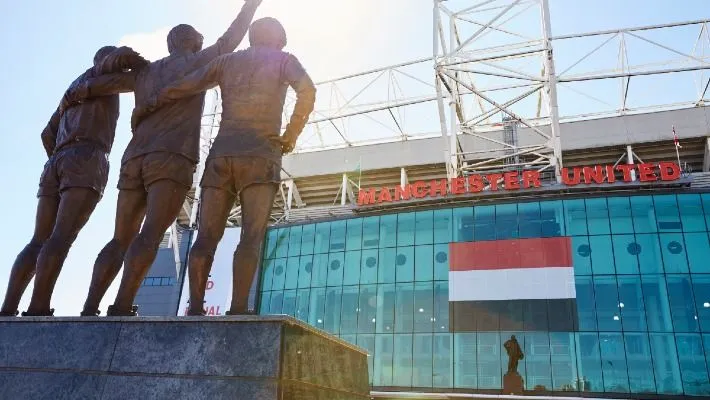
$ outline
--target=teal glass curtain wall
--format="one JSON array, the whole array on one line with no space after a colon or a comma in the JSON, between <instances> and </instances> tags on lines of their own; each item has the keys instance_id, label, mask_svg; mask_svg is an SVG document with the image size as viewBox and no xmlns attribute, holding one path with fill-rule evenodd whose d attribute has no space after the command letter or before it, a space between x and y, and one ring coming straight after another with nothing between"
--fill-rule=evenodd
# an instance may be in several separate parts
<instances>
[{"instance_id":1,"label":"teal glass curtain wall","mask_svg":"<svg viewBox=\"0 0 710 400\"><path fill-rule=\"evenodd\" d=\"M561 391L710 395L708 368L710 355L710 194L684 194L603 197L489 205L408 212L270 229L267 235L261 282L260 314L288 314L364 348L368 351L371 385L407 389L466 389L483 391L500 389L508 361L502 343L515 333L526 355L518 368L529 391ZM496 330L458 333L449 333L448 278L448 243L553 236L571 236L576 285L579 331L516 331L514 327L493 320ZM522 309L517 313L520 326L545 322L554 329L555 314Z\"/></svg>"}]
</instances>

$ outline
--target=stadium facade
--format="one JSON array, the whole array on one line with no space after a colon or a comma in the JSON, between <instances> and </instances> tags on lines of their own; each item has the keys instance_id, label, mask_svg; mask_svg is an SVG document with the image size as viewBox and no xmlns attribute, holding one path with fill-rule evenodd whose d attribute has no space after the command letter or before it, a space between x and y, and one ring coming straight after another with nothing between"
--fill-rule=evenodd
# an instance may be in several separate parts
<instances>
[{"instance_id":1,"label":"stadium facade","mask_svg":"<svg viewBox=\"0 0 710 400\"><path fill-rule=\"evenodd\" d=\"M286 157L284 165L292 182L274 209L274 225L268 230L254 304L260 314L289 314L368 350L373 397L393 398L404 393L500 394L508 359L502 343L515 334L525 354L518 368L528 394L623 398L690 398L710 395L710 171L709 108L693 108L562 124L564 175L559 184L554 175L532 173L523 168L497 170L497 177L473 174L448 180L445 166L429 150L437 138L298 154ZM239 236L230 234L228 229L212 271L214 286L224 282L220 295L209 300L215 316L227 305L231 271L231 255ZM168 257L155 263L148 279L165 275L163 263L169 264L178 287L184 283L184 258L179 265ZM156 286L145 285L139 293L147 303ZM681 146L678 151L668 128L675 124ZM157 314L176 314L176 299ZM358 160L360 168L347 167L347 160ZM284 207L284 203L296 199L299 206Z\"/></svg>"}]
</instances>

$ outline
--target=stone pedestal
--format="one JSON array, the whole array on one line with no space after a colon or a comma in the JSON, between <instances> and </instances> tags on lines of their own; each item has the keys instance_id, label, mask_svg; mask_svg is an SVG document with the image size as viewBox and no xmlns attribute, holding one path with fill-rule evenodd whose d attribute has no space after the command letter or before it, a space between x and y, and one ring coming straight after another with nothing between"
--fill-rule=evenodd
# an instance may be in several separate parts
<instances>
[{"instance_id":1,"label":"stone pedestal","mask_svg":"<svg viewBox=\"0 0 710 400\"><path fill-rule=\"evenodd\" d=\"M522 377L517 373L506 373L503 378L503 395L522 395L524 386Z\"/></svg>"},{"instance_id":2,"label":"stone pedestal","mask_svg":"<svg viewBox=\"0 0 710 400\"><path fill-rule=\"evenodd\" d=\"M369 399L368 374L366 352L289 317L275 316L230 316L225 317L169 318L146 317L124 318L46 318L42 317L0 318L0 399L42 400L47 399L156 399L345 400Z\"/></svg>"}]
</instances>

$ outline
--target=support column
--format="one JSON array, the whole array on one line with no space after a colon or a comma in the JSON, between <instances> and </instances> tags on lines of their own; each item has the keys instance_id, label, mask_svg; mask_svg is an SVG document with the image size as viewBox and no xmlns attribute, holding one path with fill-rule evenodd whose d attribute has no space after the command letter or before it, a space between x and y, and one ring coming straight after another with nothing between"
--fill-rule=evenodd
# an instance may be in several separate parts
<instances>
[{"instance_id":1,"label":"support column","mask_svg":"<svg viewBox=\"0 0 710 400\"><path fill-rule=\"evenodd\" d=\"M705 172L710 172L710 137L706 137L705 139L704 150L704 159L702 171Z\"/></svg>"},{"instance_id":2,"label":"support column","mask_svg":"<svg viewBox=\"0 0 710 400\"><path fill-rule=\"evenodd\" d=\"M557 182L561 183L561 175L560 171L563 166L562 159L561 142L559 118L559 113L556 88L557 82L557 78L555 70L553 55L552 40L549 4L548 0L541 0L541 5L543 20L543 36L546 54L545 59L545 70L546 86L550 112L551 144L553 151L555 160L554 165Z\"/></svg>"},{"instance_id":3,"label":"support column","mask_svg":"<svg viewBox=\"0 0 710 400\"><path fill-rule=\"evenodd\" d=\"M633 165L635 164L634 159L634 154L631 145L627 145L627 154L626 156L628 165ZM636 174L635 170L631 170L631 179L632 181L636 181Z\"/></svg>"}]
</instances>

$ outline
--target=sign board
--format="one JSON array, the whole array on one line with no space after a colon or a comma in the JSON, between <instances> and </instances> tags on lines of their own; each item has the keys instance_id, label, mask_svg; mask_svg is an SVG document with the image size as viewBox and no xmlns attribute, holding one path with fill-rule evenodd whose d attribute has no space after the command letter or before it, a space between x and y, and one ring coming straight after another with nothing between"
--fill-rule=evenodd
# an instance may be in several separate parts
<instances>
[{"instance_id":1,"label":"sign board","mask_svg":"<svg viewBox=\"0 0 710 400\"><path fill-rule=\"evenodd\" d=\"M449 180L443 179L428 181L419 181L402 186L359 189L357 205L362 206L396 202L404 200L443 197L488 191L492 192L501 191L515 191L542 187L540 171L530 170L525 170L520 172L515 171L502 173L484 174L474 174L467 177L460 177ZM616 172L622 173L621 182L631 182L637 179L642 183L660 181L674 181L681 178L681 169L675 162L659 162L653 163L586 166L561 169L562 184L566 186L613 184L617 181Z\"/></svg>"}]
</instances>

